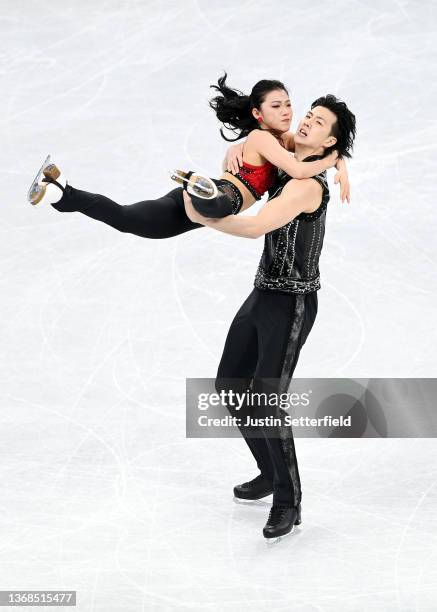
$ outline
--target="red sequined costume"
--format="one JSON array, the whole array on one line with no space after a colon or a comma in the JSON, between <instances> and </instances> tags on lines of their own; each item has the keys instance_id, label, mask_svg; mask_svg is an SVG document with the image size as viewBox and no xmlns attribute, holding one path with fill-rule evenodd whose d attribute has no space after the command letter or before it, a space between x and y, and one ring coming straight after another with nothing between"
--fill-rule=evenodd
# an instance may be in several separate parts
<instances>
[{"instance_id":1,"label":"red sequined costume","mask_svg":"<svg viewBox=\"0 0 437 612\"><path fill-rule=\"evenodd\" d=\"M244 162L238 173L234 176L239 179L247 188L258 201L261 198L265 192L271 188L277 176L277 167L272 164L267 160L263 165L254 165Z\"/></svg>"}]
</instances>

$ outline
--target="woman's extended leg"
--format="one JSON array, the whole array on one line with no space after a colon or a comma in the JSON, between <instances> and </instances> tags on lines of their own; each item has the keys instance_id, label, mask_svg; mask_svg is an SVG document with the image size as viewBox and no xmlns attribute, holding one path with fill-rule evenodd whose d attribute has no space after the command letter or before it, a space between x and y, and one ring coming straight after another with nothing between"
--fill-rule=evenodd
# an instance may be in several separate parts
<instances>
[{"instance_id":1,"label":"woman's extended leg","mask_svg":"<svg viewBox=\"0 0 437 612\"><path fill-rule=\"evenodd\" d=\"M112 226L119 231L136 235L142 237L156 239L172 237L204 225L190 221L185 211L182 187L175 188L160 198L138 202L130 205L120 205L106 196L81 190L69 185L64 174L47 156L30 187L27 200L33 205L50 204L60 212L70 212L77 211ZM215 197L206 200L192 196L196 200L200 201L200 207L206 206L204 214L215 218L239 213L243 203L243 197L235 185L227 180L204 178L203 182L211 189L215 190ZM189 178L193 173L178 172L181 176L177 175L176 180L186 185L186 178L181 180L182 175ZM192 205L198 204L194 200Z\"/></svg>"},{"instance_id":2,"label":"woman's extended leg","mask_svg":"<svg viewBox=\"0 0 437 612\"><path fill-rule=\"evenodd\" d=\"M103 222L122 232L129 233L142 237L156 239L172 237L193 229L205 226L193 222L187 217L184 205L182 188L176 188L160 198L143 201L128 205L121 205L103 195L92 193L77 189L67 184L60 201L50 204L60 212L67 212L78 211L92 218Z\"/></svg>"}]
</instances>

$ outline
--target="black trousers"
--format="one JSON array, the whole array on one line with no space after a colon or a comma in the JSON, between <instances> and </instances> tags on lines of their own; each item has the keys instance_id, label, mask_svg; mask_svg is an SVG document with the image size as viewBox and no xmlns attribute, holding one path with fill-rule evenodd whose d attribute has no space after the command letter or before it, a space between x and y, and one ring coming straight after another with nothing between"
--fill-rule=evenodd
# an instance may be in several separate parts
<instances>
[{"instance_id":1,"label":"black trousers","mask_svg":"<svg viewBox=\"0 0 437 612\"><path fill-rule=\"evenodd\" d=\"M203 227L203 225L194 223L187 217L184 206L182 187L176 188L160 198L143 201L128 205L120 205L104 195L92 193L75 188L68 184L61 199L51 205L60 212L69 212L78 211L87 216L105 223L122 232L130 233L142 237L155 239L172 237L195 228Z\"/></svg>"},{"instance_id":2,"label":"black trousers","mask_svg":"<svg viewBox=\"0 0 437 612\"><path fill-rule=\"evenodd\" d=\"M304 295L279 293L274 291L259 290L255 287L237 312L228 332L216 379L216 389L242 393L250 387L254 391L272 393L287 393L301 350L315 321L318 307L317 292ZM301 501L302 492L292 430L291 426L283 424L274 428L278 437L272 437L273 428L253 427L249 436L248 429L239 428L252 453L263 476L273 482L273 503L294 506ZM228 405L228 409L232 416L238 416L236 410Z\"/></svg>"}]
</instances>

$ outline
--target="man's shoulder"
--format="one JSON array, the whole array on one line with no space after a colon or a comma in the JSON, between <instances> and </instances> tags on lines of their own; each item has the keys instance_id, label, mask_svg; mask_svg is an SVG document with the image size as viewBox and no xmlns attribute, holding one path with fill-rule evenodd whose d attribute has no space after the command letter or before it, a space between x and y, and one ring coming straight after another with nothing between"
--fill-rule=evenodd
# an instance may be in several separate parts
<instances>
[{"instance_id":1,"label":"man's shoulder","mask_svg":"<svg viewBox=\"0 0 437 612\"><path fill-rule=\"evenodd\" d=\"M293 200L301 202L302 212L307 213L311 213L319 207L323 198L323 189L320 183L312 177L304 179L290 181L286 186L283 193L288 193L289 196L293 197Z\"/></svg>"},{"instance_id":2,"label":"man's shoulder","mask_svg":"<svg viewBox=\"0 0 437 612\"><path fill-rule=\"evenodd\" d=\"M290 181L289 185L289 189L293 190L294 193L301 195L316 195L321 196L323 190L322 186L318 180L314 176L309 178L294 180Z\"/></svg>"},{"instance_id":3,"label":"man's shoulder","mask_svg":"<svg viewBox=\"0 0 437 612\"><path fill-rule=\"evenodd\" d=\"M298 195L306 195L310 196L314 195L321 196L325 187L327 190L326 176L319 175L309 178L301 179L297 180L287 175L283 176L279 176L274 186L282 191L285 187L288 192Z\"/></svg>"}]
</instances>

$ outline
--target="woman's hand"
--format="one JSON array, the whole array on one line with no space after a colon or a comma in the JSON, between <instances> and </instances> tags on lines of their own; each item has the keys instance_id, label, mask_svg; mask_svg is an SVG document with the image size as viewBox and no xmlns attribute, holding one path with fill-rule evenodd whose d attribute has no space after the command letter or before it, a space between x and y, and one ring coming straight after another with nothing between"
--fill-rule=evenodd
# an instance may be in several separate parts
<instances>
[{"instance_id":1,"label":"woman's hand","mask_svg":"<svg viewBox=\"0 0 437 612\"><path fill-rule=\"evenodd\" d=\"M348 174L346 170L342 170L337 172L334 178L334 183L336 184L340 183L340 192L341 202L344 203L345 197L348 203L350 203L350 186L349 181Z\"/></svg>"},{"instance_id":2,"label":"woman's hand","mask_svg":"<svg viewBox=\"0 0 437 612\"><path fill-rule=\"evenodd\" d=\"M223 166L223 169L228 171L235 175L238 173L240 168L243 164L243 158L244 142L239 144L230 146L226 153L226 155Z\"/></svg>"},{"instance_id":3,"label":"woman's hand","mask_svg":"<svg viewBox=\"0 0 437 612\"><path fill-rule=\"evenodd\" d=\"M335 166L337 163L339 158L338 157L338 152L337 150L333 150L329 155L324 158L329 165L330 168Z\"/></svg>"}]
</instances>

